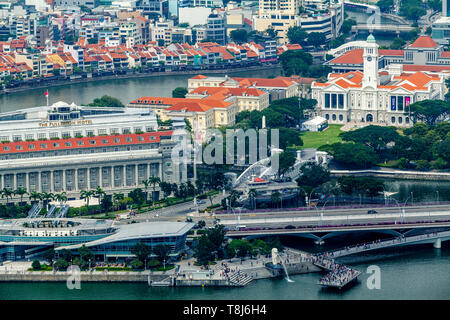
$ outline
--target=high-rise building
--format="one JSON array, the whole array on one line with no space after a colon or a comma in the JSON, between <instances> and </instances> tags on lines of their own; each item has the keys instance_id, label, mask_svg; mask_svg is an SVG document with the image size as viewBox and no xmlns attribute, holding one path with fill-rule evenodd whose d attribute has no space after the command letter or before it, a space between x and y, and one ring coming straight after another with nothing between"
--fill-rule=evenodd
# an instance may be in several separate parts
<instances>
[{"instance_id":1,"label":"high-rise building","mask_svg":"<svg viewBox=\"0 0 450 320\"><path fill-rule=\"evenodd\" d=\"M440 44L448 45L450 38L450 7L447 2L449 0L442 0L442 13L441 18L437 19L432 25L432 36L433 40L434 40Z\"/></svg>"}]
</instances>

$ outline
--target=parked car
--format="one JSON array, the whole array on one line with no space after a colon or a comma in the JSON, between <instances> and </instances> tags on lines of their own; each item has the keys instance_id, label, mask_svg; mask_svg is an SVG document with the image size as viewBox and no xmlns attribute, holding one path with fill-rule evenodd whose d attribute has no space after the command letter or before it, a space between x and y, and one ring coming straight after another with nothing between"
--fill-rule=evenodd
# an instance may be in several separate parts
<instances>
[{"instance_id":1,"label":"parked car","mask_svg":"<svg viewBox=\"0 0 450 320\"><path fill-rule=\"evenodd\" d=\"M377 212L378 211L372 210L368 210L368 214L376 214Z\"/></svg>"}]
</instances>

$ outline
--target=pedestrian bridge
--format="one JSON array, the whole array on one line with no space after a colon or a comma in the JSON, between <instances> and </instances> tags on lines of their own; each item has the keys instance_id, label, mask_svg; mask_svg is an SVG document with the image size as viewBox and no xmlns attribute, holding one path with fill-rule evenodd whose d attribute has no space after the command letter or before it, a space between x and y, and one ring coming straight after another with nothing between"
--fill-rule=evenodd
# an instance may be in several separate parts
<instances>
[{"instance_id":1,"label":"pedestrian bridge","mask_svg":"<svg viewBox=\"0 0 450 320\"><path fill-rule=\"evenodd\" d=\"M355 32L362 31L370 31L368 32L379 31L393 33L408 32L414 30L415 28L411 26L406 25L384 24L359 24L352 26L352 32L357 33Z\"/></svg>"},{"instance_id":2,"label":"pedestrian bridge","mask_svg":"<svg viewBox=\"0 0 450 320\"><path fill-rule=\"evenodd\" d=\"M386 248L390 247L407 245L433 243L435 248L441 248L441 242L444 241L450 240L450 230L448 231L442 231L423 234L419 235L409 236L402 236L391 239L360 244L325 253L321 253L320 255L325 255L331 258L337 258L350 255L368 251Z\"/></svg>"}]
</instances>

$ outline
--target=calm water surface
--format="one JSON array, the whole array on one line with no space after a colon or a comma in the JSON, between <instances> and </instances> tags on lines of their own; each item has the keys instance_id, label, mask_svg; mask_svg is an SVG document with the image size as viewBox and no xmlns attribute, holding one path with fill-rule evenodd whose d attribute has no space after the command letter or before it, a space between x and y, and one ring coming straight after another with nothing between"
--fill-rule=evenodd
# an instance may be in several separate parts
<instances>
[{"instance_id":1,"label":"calm water surface","mask_svg":"<svg viewBox=\"0 0 450 320\"><path fill-rule=\"evenodd\" d=\"M205 299L210 300L225 299L229 300L262 299L304 300L319 299L371 299L450 299L450 246L445 242L441 249L433 249L431 245L418 246L408 249L395 249L349 258L344 262L362 271L359 282L344 290L338 291L321 289L316 283L320 277L319 273L290 276L295 282L289 283L284 279L274 279L258 280L246 287L240 288L203 288L197 287L151 288L144 284L81 283L81 290L67 290L65 283L0 283L0 299L123 299L127 300L156 299ZM381 290L369 290L365 284L369 275L365 272L370 265L376 265L380 267L381 273Z\"/></svg>"}]
</instances>

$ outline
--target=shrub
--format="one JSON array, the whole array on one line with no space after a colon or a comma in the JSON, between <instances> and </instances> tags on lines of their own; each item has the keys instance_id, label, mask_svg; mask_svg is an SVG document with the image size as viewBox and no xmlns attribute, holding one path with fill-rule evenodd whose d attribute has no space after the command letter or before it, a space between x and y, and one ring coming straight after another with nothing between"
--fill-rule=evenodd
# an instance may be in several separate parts
<instances>
[{"instance_id":1,"label":"shrub","mask_svg":"<svg viewBox=\"0 0 450 320\"><path fill-rule=\"evenodd\" d=\"M41 265L39 261L38 260L34 260L32 263L32 266L33 270L41 270Z\"/></svg>"}]
</instances>

